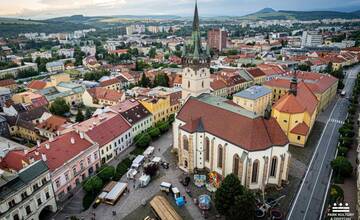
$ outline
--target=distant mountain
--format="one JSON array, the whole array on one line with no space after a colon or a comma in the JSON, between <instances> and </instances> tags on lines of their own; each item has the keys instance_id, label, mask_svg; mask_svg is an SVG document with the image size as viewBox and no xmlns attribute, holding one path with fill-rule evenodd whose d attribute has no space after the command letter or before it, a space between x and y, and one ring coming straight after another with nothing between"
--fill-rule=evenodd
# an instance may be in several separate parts
<instances>
[{"instance_id":1,"label":"distant mountain","mask_svg":"<svg viewBox=\"0 0 360 220\"><path fill-rule=\"evenodd\" d=\"M349 12L327 11L292 11L282 10L276 11L274 10L264 9L254 13L250 14L242 17L242 19L257 20L262 20L287 19L291 20L295 19L300 20L310 20L329 19L340 18L345 19L349 19L360 18L360 11L353 12L347 13Z\"/></svg>"},{"instance_id":2,"label":"distant mountain","mask_svg":"<svg viewBox=\"0 0 360 220\"><path fill-rule=\"evenodd\" d=\"M264 8L255 13L272 13L277 11L271 8Z\"/></svg>"}]
</instances>

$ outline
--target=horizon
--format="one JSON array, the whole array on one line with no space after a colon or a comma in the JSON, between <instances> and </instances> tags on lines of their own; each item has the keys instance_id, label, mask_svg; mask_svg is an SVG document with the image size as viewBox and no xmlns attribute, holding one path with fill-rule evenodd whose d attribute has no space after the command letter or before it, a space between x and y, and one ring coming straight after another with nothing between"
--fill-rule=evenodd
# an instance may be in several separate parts
<instances>
[{"instance_id":1,"label":"horizon","mask_svg":"<svg viewBox=\"0 0 360 220\"><path fill-rule=\"evenodd\" d=\"M195 0L177 0L170 2L163 0L139 0L132 2L125 0L94 0L90 2L86 0L79 0L75 1L69 0L61 1L61 4L54 0L14 0L11 2L1 3L5 0L0 0L0 5L5 6L0 8L0 17L39 20L60 17L66 17L76 15L80 15L92 17L97 16L172 16L188 17L192 15ZM352 0L345 1L336 0L330 4L323 0L316 0L315 2L310 0L305 0L300 3L295 0L290 0L285 3L279 0L269 0L265 2L261 0L198 0L200 17L237 16L242 16L257 12L265 8L271 8L277 11L285 10L286 11L325 11L352 12L360 9L360 2ZM217 10L219 7L223 8L221 12ZM149 5L149 7L143 8L144 4Z\"/></svg>"}]
</instances>

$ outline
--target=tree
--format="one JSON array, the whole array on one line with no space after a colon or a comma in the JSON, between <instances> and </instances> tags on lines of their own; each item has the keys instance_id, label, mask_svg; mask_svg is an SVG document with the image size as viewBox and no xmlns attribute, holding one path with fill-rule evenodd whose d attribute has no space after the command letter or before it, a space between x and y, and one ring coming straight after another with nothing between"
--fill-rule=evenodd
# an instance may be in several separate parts
<instances>
[{"instance_id":1,"label":"tree","mask_svg":"<svg viewBox=\"0 0 360 220\"><path fill-rule=\"evenodd\" d=\"M154 86L158 86L169 87L169 76L168 78L167 74L163 73L159 74L158 73L155 77L154 82Z\"/></svg>"},{"instance_id":2,"label":"tree","mask_svg":"<svg viewBox=\"0 0 360 220\"><path fill-rule=\"evenodd\" d=\"M336 175L338 175L342 177L346 177L351 176L351 175L353 168L349 160L346 158L342 156L338 156L332 161L331 162L331 166L333 169Z\"/></svg>"},{"instance_id":3,"label":"tree","mask_svg":"<svg viewBox=\"0 0 360 220\"><path fill-rule=\"evenodd\" d=\"M54 102L51 105L49 109L51 113L52 113L59 116L63 116L70 111L70 107L66 102L64 99L60 98L56 98Z\"/></svg>"},{"instance_id":4,"label":"tree","mask_svg":"<svg viewBox=\"0 0 360 220\"><path fill-rule=\"evenodd\" d=\"M141 78L139 82L139 86L144 87L146 88L151 87L151 82L149 78L144 74L146 73L143 73Z\"/></svg>"},{"instance_id":5,"label":"tree","mask_svg":"<svg viewBox=\"0 0 360 220\"><path fill-rule=\"evenodd\" d=\"M92 114L91 110L89 110L91 109L87 107L85 111L85 119L87 119L91 118Z\"/></svg>"},{"instance_id":6,"label":"tree","mask_svg":"<svg viewBox=\"0 0 360 220\"><path fill-rule=\"evenodd\" d=\"M160 133L164 133L167 132L170 128L170 126L168 122L164 122L166 123L162 123L157 126L160 130L162 132Z\"/></svg>"},{"instance_id":7,"label":"tree","mask_svg":"<svg viewBox=\"0 0 360 220\"><path fill-rule=\"evenodd\" d=\"M113 178L115 173L115 168L113 166L105 165L101 167L98 173L98 176L105 182L107 182Z\"/></svg>"},{"instance_id":8,"label":"tree","mask_svg":"<svg viewBox=\"0 0 360 220\"><path fill-rule=\"evenodd\" d=\"M102 179L97 176L94 176L86 180L83 184L83 188L86 192L94 194L98 192L102 189L103 185L103 183Z\"/></svg>"},{"instance_id":9,"label":"tree","mask_svg":"<svg viewBox=\"0 0 360 220\"><path fill-rule=\"evenodd\" d=\"M230 210L234 205L234 201L236 196L238 196L242 195L244 190L238 178L238 177L233 174L228 174L225 178L218 189L217 190L215 194L215 206L218 212L223 215L228 216L230 216Z\"/></svg>"},{"instance_id":10,"label":"tree","mask_svg":"<svg viewBox=\"0 0 360 220\"><path fill-rule=\"evenodd\" d=\"M235 220L242 219L250 220L254 219L254 215L256 208L255 198L253 194L253 193L246 189L244 189L244 191L242 195L235 196L235 198L234 205L230 208L229 213L229 217L228 215L226 219L231 219Z\"/></svg>"},{"instance_id":11,"label":"tree","mask_svg":"<svg viewBox=\"0 0 360 220\"><path fill-rule=\"evenodd\" d=\"M137 147L144 148L148 147L151 141L151 136L147 133L143 133L138 135L134 138L135 143Z\"/></svg>"},{"instance_id":12,"label":"tree","mask_svg":"<svg viewBox=\"0 0 360 220\"><path fill-rule=\"evenodd\" d=\"M148 134L152 137L150 138L155 139L159 137L160 137L161 133L159 128L155 127L156 128L151 128L148 132Z\"/></svg>"},{"instance_id":13,"label":"tree","mask_svg":"<svg viewBox=\"0 0 360 220\"><path fill-rule=\"evenodd\" d=\"M148 56L151 58L155 58L156 54L156 48L151 48L149 51Z\"/></svg>"},{"instance_id":14,"label":"tree","mask_svg":"<svg viewBox=\"0 0 360 220\"><path fill-rule=\"evenodd\" d=\"M301 71L311 71L311 70L310 66L305 64L302 64L298 66L298 69Z\"/></svg>"},{"instance_id":15,"label":"tree","mask_svg":"<svg viewBox=\"0 0 360 220\"><path fill-rule=\"evenodd\" d=\"M79 108L76 116L76 120L75 118L76 122L80 122L84 121L85 118L83 114L81 109Z\"/></svg>"}]
</instances>

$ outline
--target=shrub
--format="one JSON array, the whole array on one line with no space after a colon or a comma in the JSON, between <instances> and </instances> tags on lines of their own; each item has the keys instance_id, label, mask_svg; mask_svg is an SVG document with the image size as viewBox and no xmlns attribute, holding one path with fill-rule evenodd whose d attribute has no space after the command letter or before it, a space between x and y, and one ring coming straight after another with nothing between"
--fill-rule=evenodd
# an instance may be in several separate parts
<instances>
[{"instance_id":1,"label":"shrub","mask_svg":"<svg viewBox=\"0 0 360 220\"><path fill-rule=\"evenodd\" d=\"M353 168L349 160L346 158L342 156L338 156L332 161L331 162L331 167L333 168L335 175L335 176L346 177L350 176L352 172Z\"/></svg>"},{"instance_id":2,"label":"shrub","mask_svg":"<svg viewBox=\"0 0 360 220\"><path fill-rule=\"evenodd\" d=\"M343 200L344 193L341 187L337 185L332 185L330 189L330 204L332 204Z\"/></svg>"},{"instance_id":3,"label":"shrub","mask_svg":"<svg viewBox=\"0 0 360 220\"><path fill-rule=\"evenodd\" d=\"M83 188L86 192L90 193L95 194L101 190L103 186L103 182L102 179L97 176L93 176L86 180L83 184Z\"/></svg>"},{"instance_id":4,"label":"shrub","mask_svg":"<svg viewBox=\"0 0 360 220\"><path fill-rule=\"evenodd\" d=\"M350 137L343 137L345 136L339 138L339 140L340 144L344 146L349 148L350 147L351 147L353 143L353 139Z\"/></svg>"}]
</instances>

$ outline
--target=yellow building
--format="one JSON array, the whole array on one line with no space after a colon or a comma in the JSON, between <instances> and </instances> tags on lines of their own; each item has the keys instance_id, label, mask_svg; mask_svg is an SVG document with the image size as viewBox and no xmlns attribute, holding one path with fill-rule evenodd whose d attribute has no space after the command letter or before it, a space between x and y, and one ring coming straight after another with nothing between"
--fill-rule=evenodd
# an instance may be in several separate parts
<instances>
[{"instance_id":1,"label":"yellow building","mask_svg":"<svg viewBox=\"0 0 360 220\"><path fill-rule=\"evenodd\" d=\"M290 89L287 94L281 97L274 105L272 109L272 117L276 119L278 123L284 132L288 137L290 143L297 146L304 146L306 142L315 121L317 115L318 107L319 102L308 86L303 82L298 83L296 78L291 81Z\"/></svg>"},{"instance_id":2,"label":"yellow building","mask_svg":"<svg viewBox=\"0 0 360 220\"><path fill-rule=\"evenodd\" d=\"M71 81L70 74L66 73L60 73L62 74L58 74L50 76L50 81L51 79L50 85L49 83L48 87L51 86L57 86L59 83L64 82L69 82Z\"/></svg>"},{"instance_id":3,"label":"yellow building","mask_svg":"<svg viewBox=\"0 0 360 220\"><path fill-rule=\"evenodd\" d=\"M157 97L139 97L138 100L152 115L153 120L152 121L154 126L158 122L167 120L171 114L170 113L170 96L159 96Z\"/></svg>"},{"instance_id":4,"label":"yellow building","mask_svg":"<svg viewBox=\"0 0 360 220\"><path fill-rule=\"evenodd\" d=\"M324 111L330 102L335 98L337 91L338 83L338 79L328 74L324 74L311 72L297 72L297 78L302 81L303 81L316 97L319 102L318 111ZM272 103L277 102L280 98L288 93L290 82L291 77L290 73L286 73L281 77L265 82L264 85L272 90Z\"/></svg>"},{"instance_id":5,"label":"yellow building","mask_svg":"<svg viewBox=\"0 0 360 220\"><path fill-rule=\"evenodd\" d=\"M254 113L256 115L264 115L266 109L270 104L271 106L271 97L272 93L271 89L261 86L253 86L249 88L234 94L233 98L233 102L245 109L250 111Z\"/></svg>"}]
</instances>

